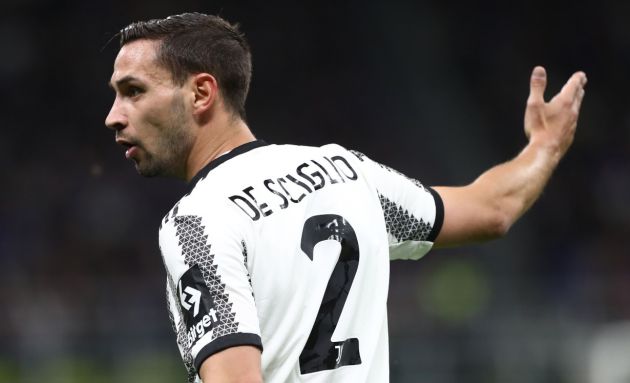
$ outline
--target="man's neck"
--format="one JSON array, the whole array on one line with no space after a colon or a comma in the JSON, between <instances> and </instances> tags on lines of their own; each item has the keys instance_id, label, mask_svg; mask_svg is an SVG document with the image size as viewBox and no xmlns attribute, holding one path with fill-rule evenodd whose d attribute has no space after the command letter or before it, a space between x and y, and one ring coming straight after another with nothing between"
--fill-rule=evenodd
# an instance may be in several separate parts
<instances>
[{"instance_id":1,"label":"man's neck","mask_svg":"<svg viewBox=\"0 0 630 383\"><path fill-rule=\"evenodd\" d=\"M208 164L215 159L241 145L255 140L254 136L247 125L242 119L238 118L227 117L223 121L200 128L201 129L188 158L186 169L186 181L188 182L202 169Z\"/></svg>"}]
</instances>

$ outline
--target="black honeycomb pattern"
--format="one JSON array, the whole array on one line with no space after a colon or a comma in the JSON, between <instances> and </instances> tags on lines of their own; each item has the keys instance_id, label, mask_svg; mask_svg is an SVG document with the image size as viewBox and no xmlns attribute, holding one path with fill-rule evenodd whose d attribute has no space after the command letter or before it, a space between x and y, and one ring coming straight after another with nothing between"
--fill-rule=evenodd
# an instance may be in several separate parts
<instances>
[{"instance_id":1,"label":"black honeycomb pattern","mask_svg":"<svg viewBox=\"0 0 630 383\"><path fill-rule=\"evenodd\" d=\"M248 257L247 246L245 242L245 241L242 240L241 243L243 249L242 251L244 262L244 266L246 270L248 270L247 263ZM249 283L251 289L252 287L252 296L254 295L253 293L253 289L252 285L251 278L249 271L247 271L247 276Z\"/></svg>"},{"instance_id":2,"label":"black honeycomb pattern","mask_svg":"<svg viewBox=\"0 0 630 383\"><path fill-rule=\"evenodd\" d=\"M387 232L397 239L397 241L401 242L409 240L419 241L423 241L427 239L431 232L432 226L421 219L415 218L412 214L384 196L379 194L379 198L381 203L386 225Z\"/></svg>"},{"instance_id":3,"label":"black honeycomb pattern","mask_svg":"<svg viewBox=\"0 0 630 383\"><path fill-rule=\"evenodd\" d=\"M214 262L214 254L211 253L211 245L207 242L208 236L204 234L204 227L201 223L201 217L192 215L178 216L174 218L176 228L176 232L185 262L189 266L198 265L202 273L205 282L212 296L219 323L214 327L211 340L237 332L239 323L235 321L235 314L232 310L233 303L229 302L229 297L225 291L225 286L217 272L217 266Z\"/></svg>"},{"instance_id":4,"label":"black honeycomb pattern","mask_svg":"<svg viewBox=\"0 0 630 383\"><path fill-rule=\"evenodd\" d=\"M363 162L365 157L367 157L364 154L358 151L354 150L349 150L350 152L356 156L359 160Z\"/></svg>"},{"instance_id":5,"label":"black honeycomb pattern","mask_svg":"<svg viewBox=\"0 0 630 383\"><path fill-rule=\"evenodd\" d=\"M426 190L420 181L417 180L412 178L408 177L402 173L388 166L378 163L377 163L380 167L390 172L392 172L401 176L407 179L418 187L424 190Z\"/></svg>"},{"instance_id":6,"label":"black honeycomb pattern","mask_svg":"<svg viewBox=\"0 0 630 383\"><path fill-rule=\"evenodd\" d=\"M375 161L372 161L376 164L382 168L390 172L392 172L406 178L407 179L418 187L422 189L426 190L424 186L423 186L421 182L415 179L408 177L402 173L386 165L384 165ZM365 161L363 160L368 157L364 155L364 154L355 150L350 150L350 152L356 156L360 161Z\"/></svg>"},{"instance_id":7,"label":"black honeycomb pattern","mask_svg":"<svg viewBox=\"0 0 630 383\"><path fill-rule=\"evenodd\" d=\"M186 328L184 321L180 320L176 325L174 318L174 314L169 309L169 319L174 332L176 333L176 341L182 351L182 359L186 369L189 383L193 383L197 382L197 375L195 370L191 353L192 344L188 340ZM178 302L175 293L176 289L173 281L169 274L167 277L167 307L170 307L168 294L174 302ZM180 305L176 304L175 308L179 313L179 317L183 319L183 314Z\"/></svg>"}]
</instances>

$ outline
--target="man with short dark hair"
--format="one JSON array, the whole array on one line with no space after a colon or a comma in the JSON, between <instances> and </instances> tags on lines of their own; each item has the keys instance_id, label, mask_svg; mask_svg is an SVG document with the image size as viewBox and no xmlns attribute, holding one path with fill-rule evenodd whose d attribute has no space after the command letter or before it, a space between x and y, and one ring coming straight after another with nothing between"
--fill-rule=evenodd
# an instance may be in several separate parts
<instances>
[{"instance_id":1,"label":"man with short dark hair","mask_svg":"<svg viewBox=\"0 0 630 383\"><path fill-rule=\"evenodd\" d=\"M458 245L502 236L539 196L556 166L572 143L587 76L577 71L549 104L543 99L547 75L542 67L533 68L525 117L525 131L530 143L514 159L492 168L467 186L430 188L358 153L333 144L320 147L269 144L255 139L245 121L244 105L251 75L251 57L248 46L238 28L215 16L190 13L132 24L120 32L121 43L110 84L117 94L106 121L141 175L178 177L189 182L190 189L164 218L160 227L160 245L167 274L168 309L191 382L303 382L385 382L389 380L386 302L390 259L420 259L434 246Z\"/></svg>"}]
</instances>

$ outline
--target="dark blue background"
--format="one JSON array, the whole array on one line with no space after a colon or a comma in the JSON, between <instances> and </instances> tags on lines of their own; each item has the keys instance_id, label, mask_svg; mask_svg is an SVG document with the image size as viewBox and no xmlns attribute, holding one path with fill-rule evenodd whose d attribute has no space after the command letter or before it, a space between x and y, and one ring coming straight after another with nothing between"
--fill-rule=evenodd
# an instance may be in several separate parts
<instances>
[{"instance_id":1,"label":"dark blue background","mask_svg":"<svg viewBox=\"0 0 630 383\"><path fill-rule=\"evenodd\" d=\"M515 155L526 142L522 122L530 72L534 65L545 65L549 76L548 96L555 94L574 71L583 69L590 78L575 142L539 202L503 239L487 244L433 252L420 262L393 262L389 303L392 382L604 382L601 372L615 370L614 355L630 355L630 339L615 354L606 348L630 335L621 325L630 318L630 121L628 89L630 70L630 3L562 1L448 3L439 1L258 2L170 1L95 2L38 0L7 0L0 7L0 75L2 130L0 143L0 285L0 382L163 382L185 379L165 308L164 273L157 243L158 222L186 188L179 181L139 178L103 123L114 96L107 86L118 42L106 42L128 22L188 11L214 12L242 25L253 49L254 75L247 107L249 124L258 137L274 143L321 144L335 142L360 151L429 185L461 185L472 181L482 171Z\"/></svg>"}]
</instances>

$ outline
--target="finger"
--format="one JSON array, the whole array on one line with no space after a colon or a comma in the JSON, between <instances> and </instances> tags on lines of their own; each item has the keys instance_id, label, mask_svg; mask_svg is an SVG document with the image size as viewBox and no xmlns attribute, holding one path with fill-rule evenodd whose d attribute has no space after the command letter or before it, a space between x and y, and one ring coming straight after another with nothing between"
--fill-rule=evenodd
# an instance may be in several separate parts
<instances>
[{"instance_id":1,"label":"finger","mask_svg":"<svg viewBox=\"0 0 630 383\"><path fill-rule=\"evenodd\" d=\"M575 90L573 94L574 97L578 97L577 96L580 91L580 90L584 90L584 86L585 86L587 81L585 72L576 72L570 77L569 81L575 84Z\"/></svg>"},{"instance_id":2,"label":"finger","mask_svg":"<svg viewBox=\"0 0 630 383\"><path fill-rule=\"evenodd\" d=\"M581 107L581 104L585 94L585 90L583 88L579 88L572 106L572 110L577 114L578 114Z\"/></svg>"},{"instance_id":3,"label":"finger","mask_svg":"<svg viewBox=\"0 0 630 383\"><path fill-rule=\"evenodd\" d=\"M530 92L528 100L529 104L544 104L544 92L546 87L547 81L547 77L545 69L541 66L538 66L533 69L530 80Z\"/></svg>"},{"instance_id":4,"label":"finger","mask_svg":"<svg viewBox=\"0 0 630 383\"><path fill-rule=\"evenodd\" d=\"M560 92L554 96L550 102L555 104L557 99L560 99L562 103L568 106L573 104L577 97L579 92L583 89L587 81L586 75L582 72L575 72L569 79L562 88Z\"/></svg>"},{"instance_id":5,"label":"finger","mask_svg":"<svg viewBox=\"0 0 630 383\"><path fill-rule=\"evenodd\" d=\"M570 86L571 91L573 91L569 93L572 94L574 98L578 96L577 95L582 88L586 85L587 81L587 80L586 76L584 72L575 72L571 77L565 86L565 87Z\"/></svg>"},{"instance_id":6,"label":"finger","mask_svg":"<svg viewBox=\"0 0 630 383\"><path fill-rule=\"evenodd\" d=\"M586 86L586 85L588 81L586 74L582 71L579 71L575 73L574 76L578 76L580 83L580 84L582 87Z\"/></svg>"}]
</instances>

